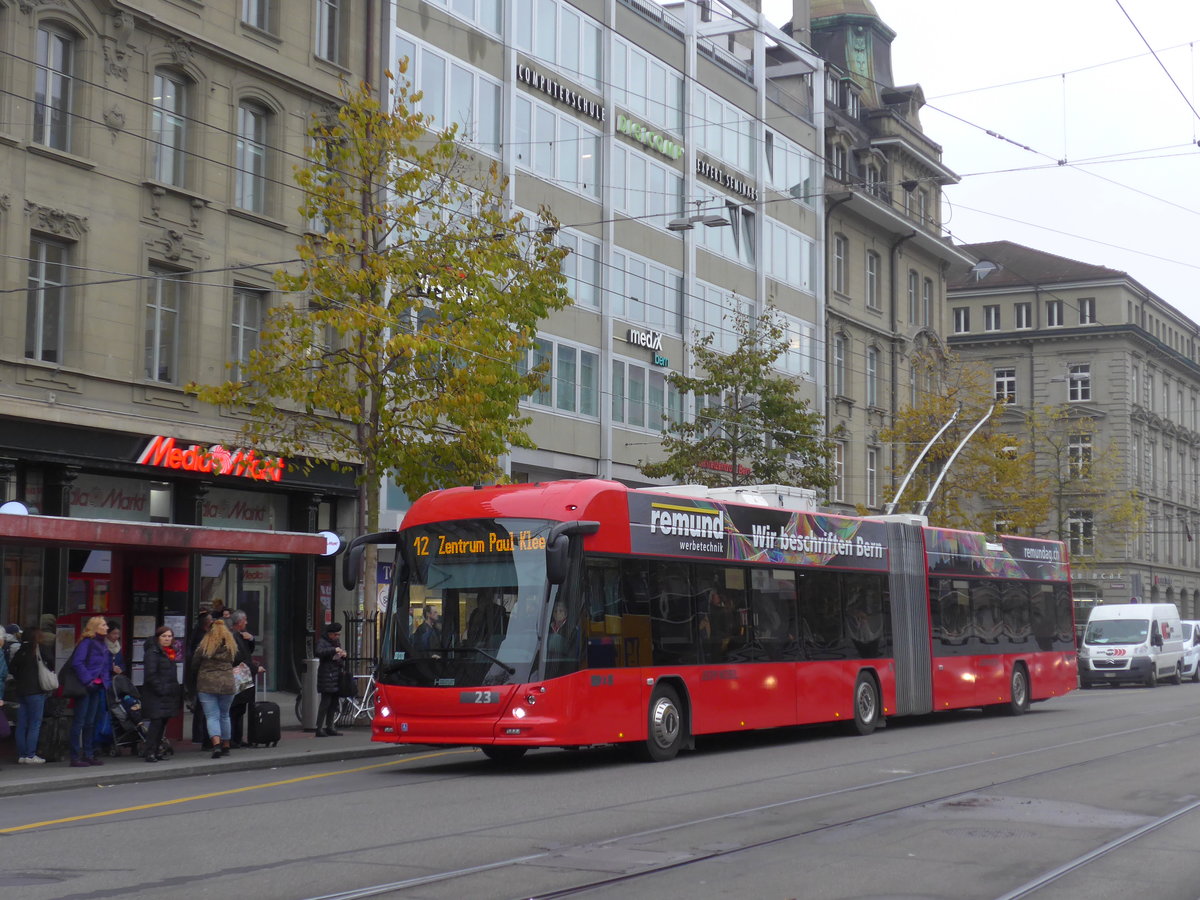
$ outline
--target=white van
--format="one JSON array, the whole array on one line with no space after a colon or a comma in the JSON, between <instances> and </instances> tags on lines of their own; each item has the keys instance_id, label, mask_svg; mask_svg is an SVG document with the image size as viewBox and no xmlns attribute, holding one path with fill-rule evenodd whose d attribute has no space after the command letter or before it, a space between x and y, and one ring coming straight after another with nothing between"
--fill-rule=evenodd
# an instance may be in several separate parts
<instances>
[{"instance_id":1,"label":"white van","mask_svg":"<svg viewBox=\"0 0 1200 900\"><path fill-rule=\"evenodd\" d=\"M1091 612L1078 653L1080 684L1085 689L1097 684L1139 683L1153 688L1163 678L1178 684L1182 681L1183 650L1183 633L1178 610L1174 604L1115 604L1094 606Z\"/></svg>"}]
</instances>

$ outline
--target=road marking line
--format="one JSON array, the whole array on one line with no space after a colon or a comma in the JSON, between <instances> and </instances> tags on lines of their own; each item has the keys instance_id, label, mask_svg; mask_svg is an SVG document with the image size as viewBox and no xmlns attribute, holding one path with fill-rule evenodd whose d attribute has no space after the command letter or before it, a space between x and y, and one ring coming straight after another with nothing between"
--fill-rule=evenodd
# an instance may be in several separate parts
<instances>
[{"instance_id":1,"label":"road marking line","mask_svg":"<svg viewBox=\"0 0 1200 900\"><path fill-rule=\"evenodd\" d=\"M474 752L473 748L469 750L453 750L430 753L418 756L408 756L398 760L325 773L316 774L262 784L230 789L147 804L16 826L0 829L0 834L12 834L39 828L147 810L268 788L299 783L312 780L346 774L350 774L412 762L426 760L450 755Z\"/></svg>"}]
</instances>

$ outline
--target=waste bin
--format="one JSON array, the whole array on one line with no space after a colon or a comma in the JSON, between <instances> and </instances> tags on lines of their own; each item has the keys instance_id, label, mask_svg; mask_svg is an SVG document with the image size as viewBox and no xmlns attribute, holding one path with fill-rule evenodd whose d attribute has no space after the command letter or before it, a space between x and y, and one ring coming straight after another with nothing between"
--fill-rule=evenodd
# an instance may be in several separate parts
<instances>
[{"instance_id":1,"label":"waste bin","mask_svg":"<svg viewBox=\"0 0 1200 900\"><path fill-rule=\"evenodd\" d=\"M317 673L319 662L316 658L304 660L304 670L301 681L301 693L300 716L302 728L307 731L315 731L320 698L317 685Z\"/></svg>"}]
</instances>

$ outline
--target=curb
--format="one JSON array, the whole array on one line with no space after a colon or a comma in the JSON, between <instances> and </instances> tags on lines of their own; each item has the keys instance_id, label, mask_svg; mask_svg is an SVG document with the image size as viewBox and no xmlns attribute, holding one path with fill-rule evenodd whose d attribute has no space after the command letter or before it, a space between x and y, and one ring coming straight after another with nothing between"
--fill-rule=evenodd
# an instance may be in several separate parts
<instances>
[{"instance_id":1,"label":"curb","mask_svg":"<svg viewBox=\"0 0 1200 900\"><path fill-rule=\"evenodd\" d=\"M0 780L0 798L71 789L167 780L233 771L250 771L338 761L371 758L417 752L424 748L414 745L380 745L353 748L305 751L299 754L273 755L267 750L234 751L234 755L218 760L209 759L177 763L168 760L153 766L140 761L128 768L106 760L105 772L87 775L71 773L8 783ZM67 765L61 762L46 764L57 767ZM13 771L13 767L5 765L4 771Z\"/></svg>"}]
</instances>

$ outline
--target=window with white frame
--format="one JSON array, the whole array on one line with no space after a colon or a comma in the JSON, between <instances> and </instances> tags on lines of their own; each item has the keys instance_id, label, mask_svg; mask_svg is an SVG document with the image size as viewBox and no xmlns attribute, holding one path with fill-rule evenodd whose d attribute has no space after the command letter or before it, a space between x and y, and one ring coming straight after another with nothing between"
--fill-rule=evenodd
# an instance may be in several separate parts
<instances>
[{"instance_id":1,"label":"window with white frame","mask_svg":"<svg viewBox=\"0 0 1200 900\"><path fill-rule=\"evenodd\" d=\"M239 105L236 137L235 188L234 206L259 213L266 213L267 157L267 135L269 116L265 108L253 102L244 102Z\"/></svg>"},{"instance_id":2,"label":"window with white frame","mask_svg":"<svg viewBox=\"0 0 1200 900\"><path fill-rule=\"evenodd\" d=\"M1000 305L986 305L983 307L984 317L984 327L985 331L996 331L1001 330Z\"/></svg>"},{"instance_id":3,"label":"window with white frame","mask_svg":"<svg viewBox=\"0 0 1200 900\"><path fill-rule=\"evenodd\" d=\"M348 14L350 0L315 0L315 52L318 57L337 64L343 64L345 54L344 50L346 26L345 18Z\"/></svg>"},{"instance_id":4,"label":"window with white frame","mask_svg":"<svg viewBox=\"0 0 1200 900\"><path fill-rule=\"evenodd\" d=\"M186 132L188 83L182 76L162 68L155 70L151 108L152 177L162 183L180 187L184 186L186 174Z\"/></svg>"},{"instance_id":5,"label":"window with white frame","mask_svg":"<svg viewBox=\"0 0 1200 900\"><path fill-rule=\"evenodd\" d=\"M602 30L598 23L568 4L554 0L515 0L516 47L529 55L554 66L570 75L572 79L594 89L600 87Z\"/></svg>"},{"instance_id":6,"label":"window with white frame","mask_svg":"<svg viewBox=\"0 0 1200 900\"><path fill-rule=\"evenodd\" d=\"M815 279L812 271L816 260L815 243L812 238L767 216L764 221L763 247L764 267L766 275L786 285L809 293L813 292ZM844 281L845 260L843 256L842 269ZM841 251L845 252L844 242ZM835 278L837 268L835 263Z\"/></svg>"},{"instance_id":7,"label":"window with white frame","mask_svg":"<svg viewBox=\"0 0 1200 900\"><path fill-rule=\"evenodd\" d=\"M526 371L542 368L542 388L529 398L532 404L593 419L599 416L599 356L596 350L575 345L553 338L538 338L530 352L530 363Z\"/></svg>"},{"instance_id":8,"label":"window with white frame","mask_svg":"<svg viewBox=\"0 0 1200 900\"><path fill-rule=\"evenodd\" d=\"M659 431L663 430L665 422L678 423L683 421L683 407L682 396L667 380L668 372L625 360L613 358L612 363L611 406L613 422L633 427Z\"/></svg>"},{"instance_id":9,"label":"window with white frame","mask_svg":"<svg viewBox=\"0 0 1200 900\"><path fill-rule=\"evenodd\" d=\"M833 143L830 147L827 165L828 173L834 180L845 182L849 178L848 155L846 147L840 143Z\"/></svg>"},{"instance_id":10,"label":"window with white frame","mask_svg":"<svg viewBox=\"0 0 1200 900\"><path fill-rule=\"evenodd\" d=\"M731 353L736 349L739 337L734 327L738 315L746 316L752 312L752 303L729 289L722 288L697 280L691 297L690 324L702 335L713 335L712 349L725 353Z\"/></svg>"},{"instance_id":11,"label":"window with white frame","mask_svg":"<svg viewBox=\"0 0 1200 900\"><path fill-rule=\"evenodd\" d=\"M729 226L711 227L706 226L693 233L697 235L696 241L698 245L720 256L726 261L737 262L750 267L754 267L756 256L754 241L754 212L752 206L735 203L722 194L709 190L696 183L696 207L704 215L723 215L729 222Z\"/></svg>"},{"instance_id":12,"label":"window with white frame","mask_svg":"<svg viewBox=\"0 0 1200 900\"><path fill-rule=\"evenodd\" d=\"M866 403L868 407L878 407L878 386L879 352L876 347L868 347L866 355Z\"/></svg>"},{"instance_id":13,"label":"window with white frame","mask_svg":"<svg viewBox=\"0 0 1200 900\"><path fill-rule=\"evenodd\" d=\"M710 91L697 84L693 88L693 92L690 127L688 133L696 148L745 173L750 173L755 155L752 150L752 116Z\"/></svg>"},{"instance_id":14,"label":"window with white frame","mask_svg":"<svg viewBox=\"0 0 1200 900\"><path fill-rule=\"evenodd\" d=\"M846 267L848 252L848 240L843 234L835 234L833 244L833 283L832 287L835 292L845 294L847 289L847 277Z\"/></svg>"},{"instance_id":15,"label":"window with white frame","mask_svg":"<svg viewBox=\"0 0 1200 900\"><path fill-rule=\"evenodd\" d=\"M1032 304L1028 302L1019 302L1014 305L1014 327L1017 329L1030 329L1033 327L1032 314Z\"/></svg>"},{"instance_id":16,"label":"window with white frame","mask_svg":"<svg viewBox=\"0 0 1200 900\"><path fill-rule=\"evenodd\" d=\"M665 229L672 219L680 217L684 212L683 193L684 181L680 172L630 147L614 144L612 148L614 181L613 201L616 208L632 217ZM704 227L700 232L723 231L727 229ZM714 205L705 209L705 213L721 211Z\"/></svg>"},{"instance_id":17,"label":"window with white frame","mask_svg":"<svg viewBox=\"0 0 1200 900\"><path fill-rule=\"evenodd\" d=\"M833 391L836 396L846 396L846 366L847 338L843 334L839 334L834 337L833 349L832 370Z\"/></svg>"},{"instance_id":18,"label":"window with white frame","mask_svg":"<svg viewBox=\"0 0 1200 900\"><path fill-rule=\"evenodd\" d=\"M231 318L230 360L233 364L232 379L237 380L241 378L241 367L248 362L252 351L258 349L267 306L267 292L247 286L235 286L233 290L233 306Z\"/></svg>"},{"instance_id":19,"label":"window with white frame","mask_svg":"<svg viewBox=\"0 0 1200 900\"><path fill-rule=\"evenodd\" d=\"M569 252L562 261L562 272L566 280L566 290L577 305L593 308L599 308L601 277L601 243L596 239L575 231L563 230L557 234L558 245L569 248Z\"/></svg>"},{"instance_id":20,"label":"window with white frame","mask_svg":"<svg viewBox=\"0 0 1200 900\"><path fill-rule=\"evenodd\" d=\"M764 149L765 180L775 190L787 194L809 206L814 206L819 192L814 180L820 173L819 163L810 153L779 133L768 130L765 134Z\"/></svg>"},{"instance_id":21,"label":"window with white frame","mask_svg":"<svg viewBox=\"0 0 1200 900\"><path fill-rule=\"evenodd\" d=\"M553 182L561 188L593 198L599 198L600 188L597 176L600 144L600 135L571 116L535 101L524 95L518 95L515 106L515 133L517 165ZM678 216L678 204L672 214Z\"/></svg>"},{"instance_id":22,"label":"window with white frame","mask_svg":"<svg viewBox=\"0 0 1200 900\"><path fill-rule=\"evenodd\" d=\"M146 280L147 292L145 313L144 342L144 377L151 380L175 384L179 377L178 366L180 319L183 307L182 300L186 282L183 274L155 266L150 266L150 278Z\"/></svg>"},{"instance_id":23,"label":"window with white frame","mask_svg":"<svg viewBox=\"0 0 1200 900\"><path fill-rule=\"evenodd\" d=\"M954 333L966 333L970 331L970 309L967 307L958 307L953 309L954 329Z\"/></svg>"},{"instance_id":24,"label":"window with white frame","mask_svg":"<svg viewBox=\"0 0 1200 900\"><path fill-rule=\"evenodd\" d=\"M1068 435L1068 472L1071 477L1084 480L1090 476L1093 455L1093 438L1091 434L1085 433L1076 433Z\"/></svg>"},{"instance_id":25,"label":"window with white frame","mask_svg":"<svg viewBox=\"0 0 1200 900\"><path fill-rule=\"evenodd\" d=\"M25 358L63 364L68 295L67 276L71 249L70 245L34 234L31 239L28 266L25 342Z\"/></svg>"},{"instance_id":26,"label":"window with white frame","mask_svg":"<svg viewBox=\"0 0 1200 900\"><path fill-rule=\"evenodd\" d=\"M878 309L880 305L880 292L881 258L879 254L873 251L868 251L866 255L866 305L872 309Z\"/></svg>"},{"instance_id":27,"label":"window with white frame","mask_svg":"<svg viewBox=\"0 0 1200 900\"><path fill-rule=\"evenodd\" d=\"M932 279L924 278L922 288L922 314L921 325L928 326L932 325L934 287Z\"/></svg>"},{"instance_id":28,"label":"window with white frame","mask_svg":"<svg viewBox=\"0 0 1200 900\"><path fill-rule=\"evenodd\" d=\"M1050 300L1046 302L1046 323L1048 327L1058 327L1064 325L1063 314L1063 304L1061 300Z\"/></svg>"},{"instance_id":29,"label":"window with white frame","mask_svg":"<svg viewBox=\"0 0 1200 900\"><path fill-rule=\"evenodd\" d=\"M1090 364L1073 364L1069 366L1068 383L1068 399L1072 402L1091 401L1091 387Z\"/></svg>"},{"instance_id":30,"label":"window with white frame","mask_svg":"<svg viewBox=\"0 0 1200 900\"><path fill-rule=\"evenodd\" d=\"M1079 298L1078 305L1079 325L1096 324L1096 302L1095 298Z\"/></svg>"},{"instance_id":31,"label":"window with white frame","mask_svg":"<svg viewBox=\"0 0 1200 900\"><path fill-rule=\"evenodd\" d=\"M634 116L644 119L648 125L662 128L678 136L683 134L683 112L684 76L635 44L616 36L613 41L613 65L614 101Z\"/></svg>"},{"instance_id":32,"label":"window with white frame","mask_svg":"<svg viewBox=\"0 0 1200 900\"><path fill-rule=\"evenodd\" d=\"M994 370L994 400L1012 404L1016 402L1017 379L1015 367L999 367Z\"/></svg>"},{"instance_id":33,"label":"window with white frame","mask_svg":"<svg viewBox=\"0 0 1200 900\"><path fill-rule=\"evenodd\" d=\"M265 32L272 33L276 32L276 5L279 0L242 0L242 22Z\"/></svg>"},{"instance_id":34,"label":"window with white frame","mask_svg":"<svg viewBox=\"0 0 1200 900\"><path fill-rule=\"evenodd\" d=\"M440 51L397 34L393 43L394 58L409 58L409 67L405 77L423 92L418 110L432 117L434 127L443 128L453 124L458 125L457 138L491 155L499 155L501 87L496 80ZM531 153L531 136L527 133L518 137L518 159L528 160ZM530 110L518 105L517 129L519 136L523 125L528 132L530 125ZM571 145L569 154L577 154L585 141L576 139ZM546 147L553 148L558 137L553 128ZM570 171L569 160L564 163L564 169ZM573 180L579 178L577 164Z\"/></svg>"},{"instance_id":35,"label":"window with white frame","mask_svg":"<svg viewBox=\"0 0 1200 900\"><path fill-rule=\"evenodd\" d=\"M1094 518L1091 510L1083 509L1070 509L1068 513L1067 528L1070 555L1074 557L1092 556L1094 550Z\"/></svg>"},{"instance_id":36,"label":"window with white frame","mask_svg":"<svg viewBox=\"0 0 1200 900\"><path fill-rule=\"evenodd\" d=\"M878 503L878 448L868 448L866 454L866 489L865 504L869 507L875 507Z\"/></svg>"},{"instance_id":37,"label":"window with white frame","mask_svg":"<svg viewBox=\"0 0 1200 900\"><path fill-rule=\"evenodd\" d=\"M609 271L611 291L608 296L612 315L632 322L645 323L670 334L680 334L682 330L683 296L683 281L681 273L624 250L614 250Z\"/></svg>"},{"instance_id":38,"label":"window with white frame","mask_svg":"<svg viewBox=\"0 0 1200 900\"><path fill-rule=\"evenodd\" d=\"M1142 404L1146 410L1152 410L1153 394L1155 376L1153 372L1148 370L1145 378L1142 384Z\"/></svg>"},{"instance_id":39,"label":"window with white frame","mask_svg":"<svg viewBox=\"0 0 1200 900\"><path fill-rule=\"evenodd\" d=\"M52 26L46 25L39 28L36 35L36 64L33 143L68 152L72 146L72 121L75 85L74 76L74 60L77 43L72 35Z\"/></svg>"},{"instance_id":40,"label":"window with white frame","mask_svg":"<svg viewBox=\"0 0 1200 900\"><path fill-rule=\"evenodd\" d=\"M830 501L839 502L844 499L845 479L845 468L847 452L847 445L845 441L837 440L833 446L833 470L834 482L830 490Z\"/></svg>"},{"instance_id":41,"label":"window with white frame","mask_svg":"<svg viewBox=\"0 0 1200 900\"><path fill-rule=\"evenodd\" d=\"M914 270L909 270L907 280L907 289L909 316L909 320L911 324L919 324L920 319L919 298L919 287L920 281L918 273Z\"/></svg>"},{"instance_id":42,"label":"window with white frame","mask_svg":"<svg viewBox=\"0 0 1200 900\"><path fill-rule=\"evenodd\" d=\"M502 9L501 0L427 0L427 2L441 6L456 16L477 26L488 33L497 36L501 34L502 25L501 14ZM392 8L397 8L395 3Z\"/></svg>"},{"instance_id":43,"label":"window with white frame","mask_svg":"<svg viewBox=\"0 0 1200 900\"><path fill-rule=\"evenodd\" d=\"M774 367L797 378L811 378L814 370L813 351L815 327L812 323L780 312L779 318L784 330L784 336L788 343L787 348L774 363Z\"/></svg>"}]
</instances>

